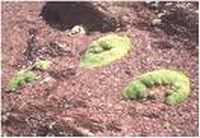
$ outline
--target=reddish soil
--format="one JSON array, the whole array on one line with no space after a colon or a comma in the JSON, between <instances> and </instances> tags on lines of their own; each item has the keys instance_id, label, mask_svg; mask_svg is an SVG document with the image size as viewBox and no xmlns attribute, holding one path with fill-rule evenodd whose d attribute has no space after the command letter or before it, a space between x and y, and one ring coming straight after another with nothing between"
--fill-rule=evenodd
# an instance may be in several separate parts
<instances>
[{"instance_id":1,"label":"reddish soil","mask_svg":"<svg viewBox=\"0 0 200 138\"><path fill-rule=\"evenodd\" d=\"M169 11L168 7L161 5L156 8L143 3L129 3L124 6L120 5L111 8L122 15L126 19L127 23L124 28L115 29L117 34L127 34L131 39L133 44L131 49L127 56L109 65L93 69L92 70L79 67L79 59L81 54L90 42L100 36L111 33L112 28L107 30L101 30L100 25L92 29L90 34L84 35L68 36L64 30L68 22L63 21L66 12L60 12L64 9L55 8L51 3L49 7L46 3L29 3L2 2L2 9L2 78L2 135L5 136L198 136L198 51L197 47L198 35L198 15L194 13L198 8L196 3L181 3L180 12L175 11ZM158 68L167 68L182 71L191 79L191 93L188 99L182 103L175 106L170 106L156 100L145 99L143 100L130 100L126 101L122 99L120 94L129 81L138 75ZM38 57L42 57L48 59L52 62L51 68L46 71L34 71L41 76L34 84L25 85L13 92L6 91L5 86L13 75L22 68L28 66L28 61L32 62ZM150 26L150 22L155 16L157 12L165 9L168 13L163 18L163 24L158 26ZM51 77L51 80L46 83L40 83L45 77ZM70 27L83 22L71 20ZM49 13L44 13L44 7L53 11ZM31 50L26 54L23 53L28 46ZM71 12L73 18L77 17L74 12ZM50 51L47 47L53 47ZM58 14L48 16L55 13Z\"/></svg>"}]
</instances>

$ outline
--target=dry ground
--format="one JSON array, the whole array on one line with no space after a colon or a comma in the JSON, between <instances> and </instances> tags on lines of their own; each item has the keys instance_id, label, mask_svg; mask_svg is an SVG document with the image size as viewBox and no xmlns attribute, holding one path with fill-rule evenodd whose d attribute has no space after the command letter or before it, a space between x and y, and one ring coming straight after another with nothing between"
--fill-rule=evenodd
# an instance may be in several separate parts
<instances>
[{"instance_id":1,"label":"dry ground","mask_svg":"<svg viewBox=\"0 0 200 138\"><path fill-rule=\"evenodd\" d=\"M115 29L115 33L128 35L132 41L132 48L127 56L109 65L91 70L78 67L80 56L90 42L99 36L111 33L109 30L102 32L98 27L93 30L87 35L79 35L72 37L68 36L65 30L67 21L63 21L67 11L72 26L79 22L72 21L74 17L83 18L84 13L78 16L73 10L66 11L66 9L59 8L60 4L58 2L56 8L51 4L30 2L26 3L2 2L2 9L2 87L2 131L4 136L67 136L71 135L76 136L151 136L198 136L198 60L197 37L198 33L196 24L197 14L192 14L198 8L195 3L188 5L184 3L181 5L188 10L177 12L172 10L169 15L163 19L163 24L156 27L149 25L151 19L155 17L156 13L163 10L163 6L155 8L143 3L132 3L110 7L115 11L120 13L126 19L127 23L124 28ZM155 100L123 101L120 96L121 92L128 82L138 75L158 68L166 68L183 71L191 79L191 93L188 99L184 102L176 106L170 106ZM28 64L28 57L32 60L40 56L44 56L53 62L50 69L46 71L35 71L42 77L32 85L26 85L14 92L6 92L4 88L11 77L19 70ZM41 52L31 53L27 56L22 53L27 47L31 45L37 49L44 48L52 42L63 46L63 50L54 50L49 53ZM46 77L50 77L52 79L44 84L39 83ZM32 33L34 33L34 41L30 42ZM44 12L44 7L51 11Z\"/></svg>"}]
</instances>

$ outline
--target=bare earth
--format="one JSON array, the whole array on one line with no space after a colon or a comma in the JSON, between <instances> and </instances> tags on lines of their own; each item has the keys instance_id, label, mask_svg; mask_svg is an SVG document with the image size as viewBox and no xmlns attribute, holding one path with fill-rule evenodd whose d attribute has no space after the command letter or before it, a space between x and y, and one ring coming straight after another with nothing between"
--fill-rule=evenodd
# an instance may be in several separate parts
<instances>
[{"instance_id":1,"label":"bare earth","mask_svg":"<svg viewBox=\"0 0 200 138\"><path fill-rule=\"evenodd\" d=\"M194 25L189 25L193 23L192 16L190 22L185 23L181 18L186 15L177 15L173 17L166 18L163 26L153 27L148 25L149 21L155 17L155 10L150 8L142 3L133 3L128 6L120 6L112 7L116 12L120 12L127 20L127 26L114 33L128 35L132 41L132 47L127 56L106 66L96 68L92 70L79 67L79 59L82 53L90 42L98 37L106 34L113 33L108 31L103 33L96 30L87 35L78 35L71 37L67 35L66 31L60 29L59 23L53 27L44 18L41 14L43 7L46 3L18 3L2 2L2 42L2 84L3 89L13 75L27 64L27 60L23 52L28 46L27 42L30 38L30 29L33 28L38 32L35 35L37 42L33 43L39 48L45 47L51 42L55 42L61 45L68 52L64 55L59 56L59 50L52 57L50 53L47 57L52 63L51 68L46 71L34 71L41 76L34 84L22 86L16 92L7 92L2 89L2 135L7 136L111 136L198 136L198 61L197 36L198 32ZM125 86L135 77L143 73L160 68L165 68L182 71L191 79L191 93L188 99L184 102L176 106L170 106L156 100L150 100L150 99L126 101L121 99L121 93ZM196 10L195 4L190 4L188 9L192 10ZM47 77L52 78L46 83L39 83ZM63 19L65 14L60 13ZM77 16L71 15L73 19Z\"/></svg>"}]
</instances>

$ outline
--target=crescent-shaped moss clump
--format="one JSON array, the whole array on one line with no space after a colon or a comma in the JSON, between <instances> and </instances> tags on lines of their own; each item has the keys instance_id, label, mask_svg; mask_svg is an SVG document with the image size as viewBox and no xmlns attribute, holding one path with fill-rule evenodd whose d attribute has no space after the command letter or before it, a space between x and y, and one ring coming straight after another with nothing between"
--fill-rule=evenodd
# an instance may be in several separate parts
<instances>
[{"instance_id":1,"label":"crescent-shaped moss clump","mask_svg":"<svg viewBox=\"0 0 200 138\"><path fill-rule=\"evenodd\" d=\"M166 92L164 99L167 104L174 105L183 101L189 96L190 92L190 83L188 77L186 76L182 73L165 69L160 69L162 70L158 70L146 73L136 78L136 79L129 83L129 84L124 90L122 93L122 97L125 99L133 99L144 98L148 96L148 94L146 90L149 87L156 85L168 85L170 86L170 90Z\"/></svg>"},{"instance_id":2,"label":"crescent-shaped moss clump","mask_svg":"<svg viewBox=\"0 0 200 138\"><path fill-rule=\"evenodd\" d=\"M129 38L125 36L120 36L114 34L110 35L104 36L94 41L89 45L87 50L86 51L82 56L80 60L80 66L83 67L90 68L97 67L101 66L106 65L118 59L119 59L128 53L128 49L129 50L131 46L131 42Z\"/></svg>"}]
</instances>

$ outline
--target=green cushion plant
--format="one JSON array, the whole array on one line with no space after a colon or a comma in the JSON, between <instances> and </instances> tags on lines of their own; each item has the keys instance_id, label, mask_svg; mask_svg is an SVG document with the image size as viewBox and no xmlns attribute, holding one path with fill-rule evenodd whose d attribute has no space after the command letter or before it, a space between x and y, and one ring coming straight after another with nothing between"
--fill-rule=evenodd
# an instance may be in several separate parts
<instances>
[{"instance_id":1,"label":"green cushion plant","mask_svg":"<svg viewBox=\"0 0 200 138\"><path fill-rule=\"evenodd\" d=\"M88 46L88 50L82 55L80 61L80 65L81 67L90 68L98 67L109 64L110 63L118 59L119 59L128 53L128 49L129 50L131 46L131 42L129 38L125 36L120 36L115 34L112 34L108 35L101 37L98 39L94 41Z\"/></svg>"},{"instance_id":2,"label":"green cushion plant","mask_svg":"<svg viewBox=\"0 0 200 138\"><path fill-rule=\"evenodd\" d=\"M15 75L9 82L7 86L9 90L13 90L13 91L17 89L18 87L27 83L31 83L32 82L36 79L37 75L34 73L30 71L21 71Z\"/></svg>"},{"instance_id":3,"label":"green cushion plant","mask_svg":"<svg viewBox=\"0 0 200 138\"><path fill-rule=\"evenodd\" d=\"M25 69L20 71L9 81L7 86L8 90L12 90L13 91L17 89L18 87L27 83L31 83L32 82L36 79L37 76L38 75L33 72L29 70L32 70L34 68L42 70L45 70L49 68L51 63L50 61L46 60L39 60L37 61L33 64L34 65L28 67Z\"/></svg>"},{"instance_id":4,"label":"green cushion plant","mask_svg":"<svg viewBox=\"0 0 200 138\"><path fill-rule=\"evenodd\" d=\"M51 63L49 60L39 60L35 62L33 66L34 68L38 69L45 70L49 68Z\"/></svg>"},{"instance_id":5,"label":"green cushion plant","mask_svg":"<svg viewBox=\"0 0 200 138\"><path fill-rule=\"evenodd\" d=\"M165 69L162 69L158 70L150 72L143 74L135 79L136 80L131 81L128 85L123 91L122 93L122 97L125 99L133 99L144 98L148 96L147 89L149 87L151 87L155 85L168 85L170 86L170 90L166 92L166 97L164 97L164 100L167 104L174 105L183 101L189 96L190 92L190 83L188 78L182 73L170 70Z\"/></svg>"}]
</instances>

